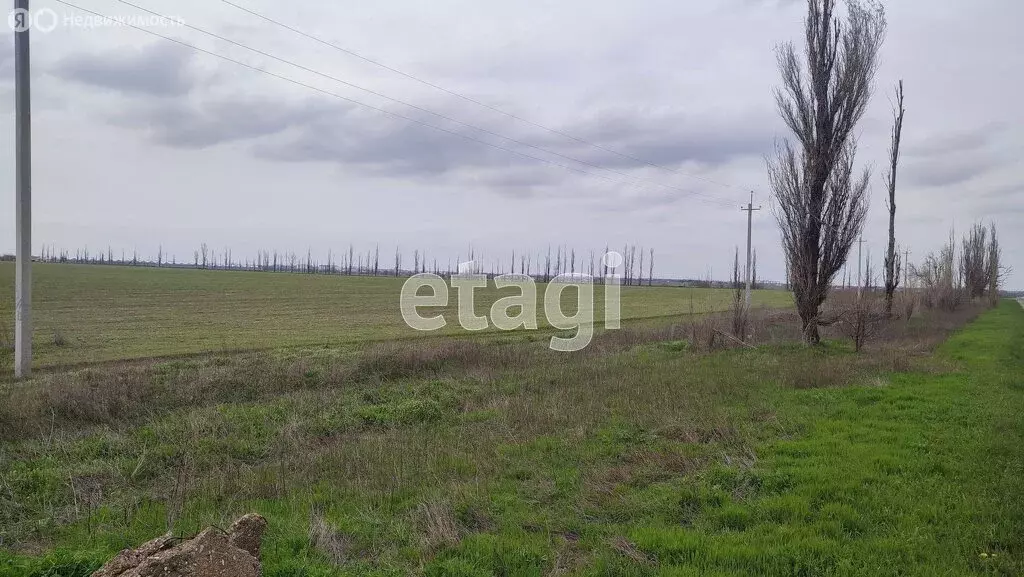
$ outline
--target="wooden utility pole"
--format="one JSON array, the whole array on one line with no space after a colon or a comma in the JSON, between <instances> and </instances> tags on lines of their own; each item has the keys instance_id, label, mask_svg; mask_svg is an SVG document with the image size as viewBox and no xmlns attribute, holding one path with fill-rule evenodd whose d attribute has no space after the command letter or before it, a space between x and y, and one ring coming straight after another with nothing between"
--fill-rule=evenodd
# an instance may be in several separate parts
<instances>
[{"instance_id":1,"label":"wooden utility pole","mask_svg":"<svg viewBox=\"0 0 1024 577\"><path fill-rule=\"evenodd\" d=\"M16 157L16 273L15 304L15 377L22 378L30 376L32 361L31 270L31 140L29 31L31 23L28 0L15 0L13 14L15 49L15 96L16 112L15 135Z\"/></svg>"}]
</instances>

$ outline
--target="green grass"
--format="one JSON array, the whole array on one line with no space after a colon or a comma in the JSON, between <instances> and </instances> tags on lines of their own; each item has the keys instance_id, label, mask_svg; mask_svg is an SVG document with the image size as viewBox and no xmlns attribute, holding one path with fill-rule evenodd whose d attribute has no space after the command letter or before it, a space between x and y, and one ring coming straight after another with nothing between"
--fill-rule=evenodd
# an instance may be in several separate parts
<instances>
[{"instance_id":1,"label":"green grass","mask_svg":"<svg viewBox=\"0 0 1024 577\"><path fill-rule=\"evenodd\" d=\"M405 280L391 277L358 277L87 265L36 264L33 268L34 338L35 365L42 366L193 354L201 352L365 343L371 341L424 337L404 324L398 305L400 288ZM658 318L728 308L732 291L659 287L625 287L622 294L622 319ZM0 291L0 345L13 334L13 291ZM491 286L477 291L477 314L485 314L496 299L516 293L510 289L500 292ZM790 306L792 297L784 291L755 291L755 305ZM444 311L448 324L444 330L426 335L457 334L455 291L450 291L450 304ZM2 262L0 266L0 286L14 286L14 263ZM0 369L10 370L10 351L0 351ZM54 344L57 333L65 342L61 347ZM603 308L599 305L595 317L602 319ZM544 284L539 286L538 299L543 299ZM596 302L604 302L599 289ZM562 297L574 298L569 290Z\"/></svg>"},{"instance_id":2,"label":"green grass","mask_svg":"<svg viewBox=\"0 0 1024 577\"><path fill-rule=\"evenodd\" d=\"M129 373L88 369L21 386L52 387L53 418L0 450L0 575L83 576L116 551L168 530L187 535L208 524L224 526L237 514L257 510L271 521L263 552L265 574L271 577L337 575L1020 575L1024 564L1024 309L1007 300L944 343L937 352L898 363L880 350L856 355L839 342L815 351L791 346L767 346L705 354L669 342L564 355L537 346L485 344L449 363L418 363L383 354L352 366L350 358L269 355L221 356L163 363ZM92 406L79 390L97 397L123 382L155 391L145 408L118 416ZM800 376L807 365L826 376L808 384Z\"/></svg>"}]
</instances>

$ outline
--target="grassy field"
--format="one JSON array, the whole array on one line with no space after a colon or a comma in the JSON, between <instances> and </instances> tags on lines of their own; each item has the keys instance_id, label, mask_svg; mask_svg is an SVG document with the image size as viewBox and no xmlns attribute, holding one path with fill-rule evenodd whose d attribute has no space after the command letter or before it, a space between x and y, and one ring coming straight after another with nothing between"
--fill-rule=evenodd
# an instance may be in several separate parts
<instances>
[{"instance_id":1,"label":"grassy field","mask_svg":"<svg viewBox=\"0 0 1024 577\"><path fill-rule=\"evenodd\" d=\"M702 353L663 330L605 339L577 355L554 354L540 343L412 342L370 347L356 356L251 353L57 372L0 389L0 498L0 576L85 576L113 553L167 531L185 536L210 523L225 526L238 514L257 510L271 522L262 557L266 576L409 575L1017 575L1024 573L1024 308L1006 300L931 352L921 339L936 341L972 315L942 321L926 314L892 326L889 338L858 354L836 340L816 350L783 343Z\"/></svg>"},{"instance_id":2,"label":"grassy field","mask_svg":"<svg viewBox=\"0 0 1024 577\"><path fill-rule=\"evenodd\" d=\"M356 277L84 265L37 264L34 268L34 335L35 364L44 366L218 351L351 344L458 332L454 290L445 313L449 325L438 333L420 333L405 326L397 304L403 280L390 277ZM626 287L622 295L622 319L662 318L707 310L726 310L731 291L658 287ZM0 291L0 343L11 338L13 322L13 290ZM792 297L782 291L756 291L755 305L790 306ZM515 292L500 292L492 287L478 291L477 312L484 315L496 299ZM0 286L14 286L14 263L4 262L0 264ZM10 352L0 351L0 370L10 371ZM65 342L60 347L55 344L56 334ZM603 303L601 291L597 292L597 303ZM599 306L595 316L600 319L603 309Z\"/></svg>"}]
</instances>

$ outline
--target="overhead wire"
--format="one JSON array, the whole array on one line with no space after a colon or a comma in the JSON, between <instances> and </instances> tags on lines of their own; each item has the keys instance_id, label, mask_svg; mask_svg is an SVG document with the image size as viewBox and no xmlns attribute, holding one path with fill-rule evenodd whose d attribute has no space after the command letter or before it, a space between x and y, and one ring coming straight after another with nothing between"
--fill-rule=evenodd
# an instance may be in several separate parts
<instances>
[{"instance_id":1,"label":"overhead wire","mask_svg":"<svg viewBox=\"0 0 1024 577\"><path fill-rule=\"evenodd\" d=\"M225 4L318 43L419 83L515 120L522 122L551 133L640 164L674 173L720 186L748 192L747 188L737 186L724 182L685 172L640 158L559 130L502 109L419 77L312 34L229 0L220 0Z\"/></svg>"},{"instance_id":2,"label":"overhead wire","mask_svg":"<svg viewBox=\"0 0 1024 577\"><path fill-rule=\"evenodd\" d=\"M180 39L138 26L64 0L54 0L59 3L102 19L129 27L188 48L307 89L363 107L406 121L529 159L618 184L637 184L625 182L611 177L522 152L442 127L383 108L362 102L351 98L265 69L195 45ZM694 198L698 201L723 206L732 206L727 201L716 199Z\"/></svg>"},{"instance_id":3,"label":"overhead wire","mask_svg":"<svg viewBox=\"0 0 1024 577\"><path fill-rule=\"evenodd\" d=\"M341 84L459 125L506 141L514 144L532 149L595 169L605 171L641 183L645 183L673 190L687 195L703 197L724 206L727 201L708 194L636 176L529 143L455 118L356 84L333 75L315 69L210 31L184 22L179 21L179 25L207 36L304 71ZM115 0L122 4L136 9L161 19L171 21L171 17L127 0Z\"/></svg>"}]
</instances>

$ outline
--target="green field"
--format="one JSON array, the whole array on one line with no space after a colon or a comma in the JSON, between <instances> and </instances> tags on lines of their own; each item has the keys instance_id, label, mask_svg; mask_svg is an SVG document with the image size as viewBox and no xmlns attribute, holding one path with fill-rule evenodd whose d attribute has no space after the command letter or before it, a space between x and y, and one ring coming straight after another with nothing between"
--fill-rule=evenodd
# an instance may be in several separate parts
<instances>
[{"instance_id":1,"label":"green field","mask_svg":"<svg viewBox=\"0 0 1024 577\"><path fill-rule=\"evenodd\" d=\"M540 342L415 341L368 349L355 356L249 353L52 372L25 383L0 385L0 576L85 577L116 551L169 531L186 536L207 525L224 526L241 513L257 511L270 520L262 555L267 577L323 577L337 575L537 576L856 575L1022 575L1024 563L1024 309L1010 300L958 330L974 313L948 317L930 311L888 327L886 339L857 354L842 340L813 349L784 343L706 353L657 331L619 341L607 340L574 355L553 353ZM922 338L952 334L935 352L922 347ZM328 283L335 279L286 279L282 283Z\"/></svg>"},{"instance_id":2,"label":"green field","mask_svg":"<svg viewBox=\"0 0 1024 577\"><path fill-rule=\"evenodd\" d=\"M41 366L180 355L212 351L264 349L325 345L331 346L459 332L456 322L455 291L451 291L450 306L444 311L449 325L437 333L420 333L405 326L398 307L400 289L404 280L391 277L358 277L87 265L35 264L33 271L35 365ZM622 319L662 318L707 310L726 310L732 291L657 287L625 287L622 294ZM0 342L11 339L13 322L13 290L0 291ZM755 305L788 306L792 297L781 291L756 291ZM485 314L496 298L515 293L509 290L499 292L491 286L478 292L477 313ZM4 262L0 264L0 286L14 287L14 263ZM10 370L10 352L0 359L0 369ZM601 318L603 298L598 290L596 318ZM62 337L64 345L55 345L55 335ZM539 285L540 300L545 285Z\"/></svg>"}]
</instances>

